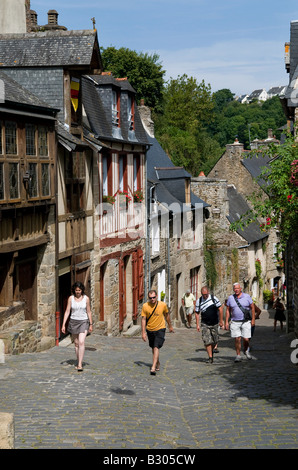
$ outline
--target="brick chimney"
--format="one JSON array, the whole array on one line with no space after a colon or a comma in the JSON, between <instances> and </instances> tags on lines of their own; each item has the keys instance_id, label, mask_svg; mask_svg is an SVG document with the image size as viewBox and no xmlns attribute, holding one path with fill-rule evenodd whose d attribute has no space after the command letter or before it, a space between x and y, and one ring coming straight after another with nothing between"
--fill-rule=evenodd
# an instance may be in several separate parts
<instances>
[{"instance_id":1,"label":"brick chimney","mask_svg":"<svg viewBox=\"0 0 298 470\"><path fill-rule=\"evenodd\" d=\"M154 137L154 123L151 117L151 111L149 107L145 106L144 98L140 100L140 106L139 104L138 109L143 126L150 137Z\"/></svg>"}]
</instances>

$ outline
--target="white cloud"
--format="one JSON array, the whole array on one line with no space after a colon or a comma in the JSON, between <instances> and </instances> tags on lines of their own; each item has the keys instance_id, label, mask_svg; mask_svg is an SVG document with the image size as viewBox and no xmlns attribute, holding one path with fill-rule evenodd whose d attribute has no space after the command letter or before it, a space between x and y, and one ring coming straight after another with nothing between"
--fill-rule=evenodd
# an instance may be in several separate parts
<instances>
[{"instance_id":1,"label":"white cloud","mask_svg":"<svg viewBox=\"0 0 298 470\"><path fill-rule=\"evenodd\" d=\"M284 85L288 83L288 77L284 65L283 43L271 41L240 40L216 43L208 46L185 49L174 51L161 50L157 51L166 73L166 78L177 78L178 75L186 74L197 78L198 82L204 81L211 84L212 92L222 88L229 88L233 93L238 94L249 93L255 89L264 88L267 90L272 86Z\"/></svg>"}]
</instances>

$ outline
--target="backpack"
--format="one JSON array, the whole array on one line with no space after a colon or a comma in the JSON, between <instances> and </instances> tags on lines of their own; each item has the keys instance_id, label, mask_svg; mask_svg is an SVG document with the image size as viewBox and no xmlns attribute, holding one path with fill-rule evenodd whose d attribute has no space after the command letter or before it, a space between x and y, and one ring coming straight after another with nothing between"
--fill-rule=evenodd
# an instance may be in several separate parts
<instances>
[{"instance_id":1,"label":"backpack","mask_svg":"<svg viewBox=\"0 0 298 470\"><path fill-rule=\"evenodd\" d=\"M213 294L211 294L211 298L213 303L213 305L208 307L205 311L206 312L201 312L201 318L202 322L208 325L213 325L217 324L219 320L218 317L218 308L216 305ZM199 306L199 311L201 306L202 300L202 296L200 297ZM212 309L212 313L210 313L210 309ZM208 315L208 311L209 309L209 313Z\"/></svg>"}]
</instances>

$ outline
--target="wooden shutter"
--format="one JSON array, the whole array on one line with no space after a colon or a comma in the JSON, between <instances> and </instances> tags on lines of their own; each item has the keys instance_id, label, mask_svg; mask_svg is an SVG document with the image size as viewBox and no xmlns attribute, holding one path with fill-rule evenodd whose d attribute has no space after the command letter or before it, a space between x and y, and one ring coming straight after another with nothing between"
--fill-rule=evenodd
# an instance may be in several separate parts
<instances>
[{"instance_id":1,"label":"wooden shutter","mask_svg":"<svg viewBox=\"0 0 298 470\"><path fill-rule=\"evenodd\" d=\"M133 304L133 317L134 321L137 317L138 313L138 258L137 251L132 252L132 284Z\"/></svg>"},{"instance_id":2,"label":"wooden shutter","mask_svg":"<svg viewBox=\"0 0 298 470\"><path fill-rule=\"evenodd\" d=\"M144 275L143 256L143 252L141 248L138 248L137 252L138 262L138 300L142 300L144 296Z\"/></svg>"}]
</instances>

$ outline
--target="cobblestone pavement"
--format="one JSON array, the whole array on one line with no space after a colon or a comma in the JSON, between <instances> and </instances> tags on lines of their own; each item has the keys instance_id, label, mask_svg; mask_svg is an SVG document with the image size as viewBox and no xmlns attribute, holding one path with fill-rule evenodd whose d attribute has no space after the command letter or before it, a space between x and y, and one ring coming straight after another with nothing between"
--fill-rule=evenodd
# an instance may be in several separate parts
<instances>
[{"instance_id":1,"label":"cobblestone pavement","mask_svg":"<svg viewBox=\"0 0 298 470\"><path fill-rule=\"evenodd\" d=\"M298 366L290 360L292 335L273 331L272 315L263 310L252 341L252 361L245 358L239 363L234 363L235 354L234 345L229 332L220 331L219 353L214 356L214 363L210 365L205 364L206 356L200 334L195 329L177 328L174 334L167 333L165 343L161 351L161 369L156 376L150 376L151 349L140 337L104 337L94 333L87 337L84 370L81 374L76 371L73 345L55 347L45 352L6 357L4 363L0 365L0 411L13 413L15 421L15 449L24 449L227 449L251 448L262 449L298 449Z\"/></svg>"}]
</instances>

